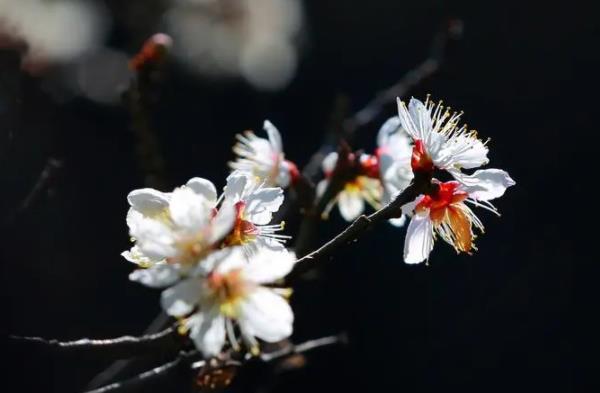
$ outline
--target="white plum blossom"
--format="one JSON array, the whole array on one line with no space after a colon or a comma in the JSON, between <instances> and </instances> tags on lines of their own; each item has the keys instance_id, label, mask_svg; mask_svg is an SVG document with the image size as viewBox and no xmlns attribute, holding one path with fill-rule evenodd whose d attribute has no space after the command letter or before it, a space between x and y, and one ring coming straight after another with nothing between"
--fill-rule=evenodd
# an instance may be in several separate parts
<instances>
[{"instance_id":1,"label":"white plum blossom","mask_svg":"<svg viewBox=\"0 0 600 393\"><path fill-rule=\"evenodd\" d=\"M403 211L413 215L407 231L404 253L404 258L407 263L418 263L427 259L433 247L434 238L436 234L455 248L457 252L470 252L475 249L473 226L483 231L482 223L465 203L485 208L497 214L497 210L489 201L503 195L506 189L515 183L508 173L499 169L486 169L478 170L469 175L462 172L463 169L473 169L489 163L487 142L479 140L476 132L468 129L466 125L458 126L462 113L454 113L440 104L435 104L428 99L424 103L412 97L408 106L398 99L398 106L400 125L412 138L414 142L411 160L411 166L414 173L426 173L431 177L436 169L445 170L453 176L455 180L443 183L433 178L431 190L426 195L422 195L414 202L404 206Z\"/></svg>"},{"instance_id":2,"label":"white plum blossom","mask_svg":"<svg viewBox=\"0 0 600 393\"><path fill-rule=\"evenodd\" d=\"M150 188L134 190L127 196L130 207L127 216L128 227L135 244L132 249L121 254L127 259L144 268L152 268L157 265L160 270L187 269L211 252L230 233L235 221L235 208L230 204L224 203L217 209L218 202L215 187L210 181L200 178L192 178L185 186L177 188L172 193L164 193ZM139 279L144 273L134 272L131 279Z\"/></svg>"},{"instance_id":3,"label":"white plum blossom","mask_svg":"<svg viewBox=\"0 0 600 393\"><path fill-rule=\"evenodd\" d=\"M424 103L412 97L408 106L402 101L398 99L398 109L401 126L413 139L415 145L413 149L412 162L413 171L432 171L434 167L439 169L446 170L453 174L462 169L472 169L489 163L487 156L488 152L487 143L478 139L476 131L468 129L466 125L458 126L462 113L450 112L450 109L443 106L439 102L437 105L428 99Z\"/></svg>"},{"instance_id":4,"label":"white plum blossom","mask_svg":"<svg viewBox=\"0 0 600 393\"><path fill-rule=\"evenodd\" d=\"M503 195L506 189L516 183L504 172L499 170L486 170L477 172L468 178L479 186L471 187L457 181L441 182L433 180L433 191L425 195L420 195L415 201L403 206L403 210L412 217L408 226L404 248L404 261L410 264L419 263L427 260L433 247L436 234L449 244L453 246L457 252L464 252L469 253L476 248L473 242L476 237L473 231L473 227L477 228L482 233L484 229L483 224L466 203L486 209L498 215L498 210L488 201Z\"/></svg>"},{"instance_id":5,"label":"white plum blossom","mask_svg":"<svg viewBox=\"0 0 600 393\"><path fill-rule=\"evenodd\" d=\"M163 291L161 299L162 306L166 313L177 318L183 318L182 325L199 350L207 357L219 354L227 339L236 350L239 346L234 324L236 321L242 339L252 354L258 353L259 347L256 338L269 342L277 342L290 336L292 332L294 315L284 296L290 294L289 290L263 286L281 279L290 272L295 262L294 255L284 250L276 251L263 248L248 260L241 247L228 247L210 254L196 266L189 276L175 285Z\"/></svg>"},{"instance_id":6,"label":"white plum blossom","mask_svg":"<svg viewBox=\"0 0 600 393\"><path fill-rule=\"evenodd\" d=\"M406 188L409 186L414 176L411 167L411 159L413 147L411 138L401 126L399 117L392 117L385 122L378 133L377 140L378 147L376 154L378 160L380 177L383 187L383 192L381 201L384 205L389 203ZM405 216L403 215L399 218L389 220L393 225L400 226L404 224Z\"/></svg>"},{"instance_id":7,"label":"white plum blossom","mask_svg":"<svg viewBox=\"0 0 600 393\"><path fill-rule=\"evenodd\" d=\"M360 168L358 174L345 183L342 190L328 203L324 212L326 217L337 202L340 214L346 221L351 221L355 219L364 212L366 202L375 209L381 208L381 200L383 192L383 188L379 179L379 171L376 157L364 154L359 157ZM325 177L317 186L317 195L320 197L324 194L329 184L331 176L337 164L338 156L338 152L330 152L323 161L322 166Z\"/></svg>"},{"instance_id":8,"label":"white plum blossom","mask_svg":"<svg viewBox=\"0 0 600 393\"><path fill-rule=\"evenodd\" d=\"M275 250L283 250L285 241L290 237L276 233L284 229L284 222L276 224L270 224L274 212L278 211L284 200L283 190L278 187L265 187L264 183L258 181L254 176L242 171L234 171L227 179L227 183L224 189L224 204L234 206L236 214L234 224L230 234L224 239L224 244L228 246L243 245L245 252L249 255L257 252L259 248L264 247Z\"/></svg>"},{"instance_id":9,"label":"white plum blossom","mask_svg":"<svg viewBox=\"0 0 600 393\"><path fill-rule=\"evenodd\" d=\"M275 126L266 119L263 127L268 136L268 139L258 137L251 131L247 131L243 134L237 134L238 143L234 146L233 151L238 157L236 161L230 163L231 168L249 173L263 181L269 186L278 186L284 188L288 187L299 175L298 170L295 164L285 159L281 135Z\"/></svg>"}]
</instances>

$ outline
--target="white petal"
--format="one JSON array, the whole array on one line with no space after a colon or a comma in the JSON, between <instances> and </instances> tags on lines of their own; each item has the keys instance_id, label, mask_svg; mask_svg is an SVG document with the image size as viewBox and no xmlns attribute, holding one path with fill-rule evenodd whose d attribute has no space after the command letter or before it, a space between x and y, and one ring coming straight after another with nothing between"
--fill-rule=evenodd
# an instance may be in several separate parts
<instances>
[{"instance_id":1,"label":"white petal","mask_svg":"<svg viewBox=\"0 0 600 393\"><path fill-rule=\"evenodd\" d=\"M226 339L225 324L225 320L224 316L220 315L216 307L206 312L197 313L193 315L186 321L186 325L190 330L189 336L193 341L198 350L202 352L205 357L210 357L218 355L221 351Z\"/></svg>"},{"instance_id":2,"label":"white petal","mask_svg":"<svg viewBox=\"0 0 600 393\"><path fill-rule=\"evenodd\" d=\"M261 247L258 251L243 268L243 273L245 278L250 281L261 284L272 283L286 276L292 269L296 261L295 255L289 252L284 248L279 251L270 250Z\"/></svg>"},{"instance_id":3,"label":"white petal","mask_svg":"<svg viewBox=\"0 0 600 393\"><path fill-rule=\"evenodd\" d=\"M129 193L127 197L129 204L135 209L144 215L149 216L159 213L168 207L169 201L169 194L168 194L149 188L135 190Z\"/></svg>"},{"instance_id":4,"label":"white petal","mask_svg":"<svg viewBox=\"0 0 600 393\"><path fill-rule=\"evenodd\" d=\"M289 185L291 181L290 168L289 164L287 161L283 161L280 165L278 175L276 180L276 184L281 187L286 189Z\"/></svg>"},{"instance_id":5,"label":"white petal","mask_svg":"<svg viewBox=\"0 0 600 393\"><path fill-rule=\"evenodd\" d=\"M239 251L235 251L240 247L227 247L220 250L215 251L211 253L205 258L199 261L191 273L192 276L197 277L205 276L216 269L217 266L230 257L231 254Z\"/></svg>"},{"instance_id":6,"label":"white petal","mask_svg":"<svg viewBox=\"0 0 600 393\"><path fill-rule=\"evenodd\" d=\"M273 251L279 252L285 249L285 245L273 238L266 236L259 236L253 241L255 242L248 243L244 245L245 249L250 251L247 255L252 255L256 253L259 249L264 248Z\"/></svg>"},{"instance_id":7,"label":"white petal","mask_svg":"<svg viewBox=\"0 0 600 393\"><path fill-rule=\"evenodd\" d=\"M240 201L243 197L249 178L247 174L239 171L235 171L228 176L226 185L224 191L225 198L233 203Z\"/></svg>"},{"instance_id":8,"label":"white petal","mask_svg":"<svg viewBox=\"0 0 600 393\"><path fill-rule=\"evenodd\" d=\"M163 288L172 285L180 278L177 267L167 264L158 264L146 269L139 269L132 272L129 276L130 281L138 282L146 286L154 288Z\"/></svg>"},{"instance_id":9,"label":"white petal","mask_svg":"<svg viewBox=\"0 0 600 393\"><path fill-rule=\"evenodd\" d=\"M241 327L244 332L268 342L274 342L282 340L290 336L293 330L293 323L294 317L290 306L283 298L268 288L258 287L249 295L245 301L240 304L240 311L239 322Z\"/></svg>"},{"instance_id":10,"label":"white petal","mask_svg":"<svg viewBox=\"0 0 600 393\"><path fill-rule=\"evenodd\" d=\"M414 123L412 118L404 102L397 98L398 114L402 127L413 139L422 139L420 131Z\"/></svg>"},{"instance_id":11,"label":"white petal","mask_svg":"<svg viewBox=\"0 0 600 393\"><path fill-rule=\"evenodd\" d=\"M412 119L413 123L420 132L421 138L425 140L431 131L432 127L431 113L427 108L419 99L411 98L408 108L410 115Z\"/></svg>"},{"instance_id":12,"label":"white petal","mask_svg":"<svg viewBox=\"0 0 600 393\"><path fill-rule=\"evenodd\" d=\"M411 264L420 263L427 259L433 247L433 227L428 215L414 215L411 220L407 229L407 231L404 248L404 259L406 263Z\"/></svg>"},{"instance_id":13,"label":"white petal","mask_svg":"<svg viewBox=\"0 0 600 393\"><path fill-rule=\"evenodd\" d=\"M401 217L397 218L393 218L388 220L388 222L392 225L396 227L400 227L403 226L406 220L406 215L403 214Z\"/></svg>"},{"instance_id":14,"label":"white petal","mask_svg":"<svg viewBox=\"0 0 600 393\"><path fill-rule=\"evenodd\" d=\"M220 207L218 211L211 224L211 232L208 241L211 245L216 243L226 237L231 231L235 223L236 215L236 211L234 206L231 202L226 200Z\"/></svg>"},{"instance_id":15,"label":"white petal","mask_svg":"<svg viewBox=\"0 0 600 393\"><path fill-rule=\"evenodd\" d=\"M330 152L324 159L322 163L322 168L325 173L331 173L334 169L336 165L338 157L338 153L336 152Z\"/></svg>"},{"instance_id":16,"label":"white petal","mask_svg":"<svg viewBox=\"0 0 600 393\"><path fill-rule=\"evenodd\" d=\"M121 254L126 260L133 263L137 265L142 265L143 267L147 267L152 265L161 261L163 259L158 259L158 260L150 258L144 254L138 246L134 245L131 249L123 252Z\"/></svg>"},{"instance_id":17,"label":"white petal","mask_svg":"<svg viewBox=\"0 0 600 393\"><path fill-rule=\"evenodd\" d=\"M272 220L272 213L276 212L280 207L284 200L283 189L276 187L278 188L262 188L248 195L246 202L246 212L248 221L258 225L266 225Z\"/></svg>"},{"instance_id":18,"label":"white petal","mask_svg":"<svg viewBox=\"0 0 600 393\"><path fill-rule=\"evenodd\" d=\"M425 197L421 194L417 196L414 201L405 204L401 207L402 213L412 217L413 214L417 204Z\"/></svg>"},{"instance_id":19,"label":"white petal","mask_svg":"<svg viewBox=\"0 0 600 393\"><path fill-rule=\"evenodd\" d=\"M195 232L206 226L212 213L212 206L204 197L187 188L178 188L173 192L169 207L171 218L175 224L189 232Z\"/></svg>"},{"instance_id":20,"label":"white petal","mask_svg":"<svg viewBox=\"0 0 600 393\"><path fill-rule=\"evenodd\" d=\"M327 188L329 181L327 178L322 180L317 184L316 191L316 195L319 197L321 197L324 193Z\"/></svg>"},{"instance_id":21,"label":"white petal","mask_svg":"<svg viewBox=\"0 0 600 393\"><path fill-rule=\"evenodd\" d=\"M206 200L211 202L216 203L217 199L217 192L215 187L213 183L209 180L202 178L196 177L189 180L186 185L196 193L203 196Z\"/></svg>"},{"instance_id":22,"label":"white petal","mask_svg":"<svg viewBox=\"0 0 600 393\"><path fill-rule=\"evenodd\" d=\"M395 134L401 126L400 120L398 116L395 116L388 119L381 127L378 133L377 140L378 146L381 147L388 146L391 135Z\"/></svg>"},{"instance_id":23,"label":"white petal","mask_svg":"<svg viewBox=\"0 0 600 393\"><path fill-rule=\"evenodd\" d=\"M341 191L338 196L338 204L340 213L343 218L347 221L352 221L358 217L364 210L364 201L358 192Z\"/></svg>"},{"instance_id":24,"label":"white petal","mask_svg":"<svg viewBox=\"0 0 600 393\"><path fill-rule=\"evenodd\" d=\"M161 295L161 303L162 307L167 314L172 316L179 317L185 316L191 312L198 302L201 296L202 290L202 285L199 279L195 278L191 278L182 281L176 285L163 291Z\"/></svg>"},{"instance_id":25,"label":"white petal","mask_svg":"<svg viewBox=\"0 0 600 393\"><path fill-rule=\"evenodd\" d=\"M467 135L461 135L445 140L440 148L431 147L432 154L432 158L437 166L441 168L446 169L453 167L458 168L470 169L479 167L488 163L488 149L482 141L473 136Z\"/></svg>"},{"instance_id":26,"label":"white petal","mask_svg":"<svg viewBox=\"0 0 600 393\"><path fill-rule=\"evenodd\" d=\"M283 149L282 139L280 134L277 128L269 121L265 119L263 126L264 130L267 132L270 143L275 153L281 153Z\"/></svg>"},{"instance_id":27,"label":"white petal","mask_svg":"<svg viewBox=\"0 0 600 393\"><path fill-rule=\"evenodd\" d=\"M147 218L143 218L138 221L135 226L130 226L130 233L136 240L136 244L144 255L153 260L161 260L175 255L178 252L174 246L174 235L171 229L166 225L159 221Z\"/></svg>"},{"instance_id":28,"label":"white petal","mask_svg":"<svg viewBox=\"0 0 600 393\"><path fill-rule=\"evenodd\" d=\"M457 171L451 171L452 175L461 183L461 189L467 192L470 198L477 200L490 200L502 196L507 188L516 184L514 180L510 177L508 173L499 169L487 169L483 170L477 170L471 175L463 174Z\"/></svg>"},{"instance_id":29,"label":"white petal","mask_svg":"<svg viewBox=\"0 0 600 393\"><path fill-rule=\"evenodd\" d=\"M247 265L248 261L245 254L242 246L237 246L233 247L229 247L229 252L223 256L219 263L215 265L214 271L223 274L235 269L242 269Z\"/></svg>"}]
</instances>

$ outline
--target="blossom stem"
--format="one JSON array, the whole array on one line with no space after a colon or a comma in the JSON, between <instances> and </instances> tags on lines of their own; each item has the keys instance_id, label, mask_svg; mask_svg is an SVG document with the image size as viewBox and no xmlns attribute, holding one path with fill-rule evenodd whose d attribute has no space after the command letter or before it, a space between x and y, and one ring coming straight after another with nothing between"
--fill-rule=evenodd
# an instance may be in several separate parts
<instances>
[{"instance_id":1,"label":"blossom stem","mask_svg":"<svg viewBox=\"0 0 600 393\"><path fill-rule=\"evenodd\" d=\"M369 215L361 215L344 230L332 239L316 250L298 259L293 270L286 278L286 283L289 285L304 273L318 266L316 262L331 254L339 248L348 244L359 238L367 229L376 224L398 216L403 205L412 201L420 194L427 190L431 183L431 179L430 175L417 175L411 184L391 202L382 208Z\"/></svg>"}]
</instances>

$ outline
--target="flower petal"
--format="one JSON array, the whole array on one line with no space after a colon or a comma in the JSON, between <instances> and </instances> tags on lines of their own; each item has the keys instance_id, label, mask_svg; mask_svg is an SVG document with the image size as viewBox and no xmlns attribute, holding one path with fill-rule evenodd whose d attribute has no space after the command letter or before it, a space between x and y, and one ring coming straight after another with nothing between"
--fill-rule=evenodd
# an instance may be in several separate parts
<instances>
[{"instance_id":1,"label":"flower petal","mask_svg":"<svg viewBox=\"0 0 600 393\"><path fill-rule=\"evenodd\" d=\"M205 357L210 357L218 355L225 343L226 336L225 325L225 317L220 314L217 307L207 311L194 314L186 321L186 325L190 330L189 336L194 342L196 348L202 352Z\"/></svg>"},{"instance_id":2,"label":"flower petal","mask_svg":"<svg viewBox=\"0 0 600 393\"><path fill-rule=\"evenodd\" d=\"M163 288L174 284L180 278L178 270L175 266L161 263L146 269L138 269L129 274L129 278L131 281L138 282L146 286L153 288Z\"/></svg>"},{"instance_id":3,"label":"flower petal","mask_svg":"<svg viewBox=\"0 0 600 393\"><path fill-rule=\"evenodd\" d=\"M230 201L226 200L220 207L218 211L211 224L212 225L211 230L208 241L211 245L216 243L226 237L231 231L235 223L236 215L236 211L234 205Z\"/></svg>"},{"instance_id":4,"label":"flower petal","mask_svg":"<svg viewBox=\"0 0 600 393\"><path fill-rule=\"evenodd\" d=\"M249 178L247 174L239 171L235 171L227 177L227 182L224 191L225 198L229 200L233 203L240 201L242 198L248 182Z\"/></svg>"},{"instance_id":5,"label":"flower petal","mask_svg":"<svg viewBox=\"0 0 600 393\"><path fill-rule=\"evenodd\" d=\"M392 225L396 227L402 227L404 224L406 220L406 215L403 214L401 217L397 218L393 218L388 220L388 222Z\"/></svg>"},{"instance_id":6,"label":"flower petal","mask_svg":"<svg viewBox=\"0 0 600 393\"><path fill-rule=\"evenodd\" d=\"M338 204L340 213L343 218L347 221L352 221L362 214L364 210L364 201L358 192L346 191L341 191L338 196Z\"/></svg>"},{"instance_id":7,"label":"flower petal","mask_svg":"<svg viewBox=\"0 0 600 393\"><path fill-rule=\"evenodd\" d=\"M432 129L432 125L431 114L423 102L415 98L411 98L408 107L409 112L412 120L417 129L420 133L421 137L420 139L426 140L428 136Z\"/></svg>"},{"instance_id":8,"label":"flower petal","mask_svg":"<svg viewBox=\"0 0 600 393\"><path fill-rule=\"evenodd\" d=\"M169 194L164 193L150 188L132 190L127 197L130 206L141 213L146 216L151 216L159 213L168 207L169 201Z\"/></svg>"},{"instance_id":9,"label":"flower petal","mask_svg":"<svg viewBox=\"0 0 600 393\"><path fill-rule=\"evenodd\" d=\"M214 184L210 181L204 178L194 177L187 182L186 186L193 190L196 193L203 196L207 201L211 202L216 203L217 199L217 192Z\"/></svg>"},{"instance_id":10,"label":"flower petal","mask_svg":"<svg viewBox=\"0 0 600 393\"><path fill-rule=\"evenodd\" d=\"M183 229L191 232L195 232L199 230L203 227L208 224L212 211L212 206L206 199L188 188L178 188L173 192L169 207L170 212L173 222Z\"/></svg>"},{"instance_id":11,"label":"flower petal","mask_svg":"<svg viewBox=\"0 0 600 393\"><path fill-rule=\"evenodd\" d=\"M284 248L278 251L262 248L260 248L243 268L243 273L245 278L250 281L261 284L272 283L286 276L292 269L296 261L295 255Z\"/></svg>"},{"instance_id":12,"label":"flower petal","mask_svg":"<svg viewBox=\"0 0 600 393\"><path fill-rule=\"evenodd\" d=\"M401 126L400 118L397 115L386 120L379 130L377 137L377 143L379 147L389 146L390 137L396 133Z\"/></svg>"},{"instance_id":13,"label":"flower petal","mask_svg":"<svg viewBox=\"0 0 600 393\"><path fill-rule=\"evenodd\" d=\"M163 291L161 295L161 304L164 311L169 315L177 317L183 317L190 313L194 308L198 302L201 296L202 288L201 282L196 278L190 278L180 282L176 285Z\"/></svg>"},{"instance_id":14,"label":"flower petal","mask_svg":"<svg viewBox=\"0 0 600 393\"><path fill-rule=\"evenodd\" d=\"M136 240L136 244L143 255L153 260L161 260L173 256L177 253L174 243L173 233L169 227L161 222L152 219L144 218L137 220L135 225L130 226L130 233Z\"/></svg>"},{"instance_id":15,"label":"flower petal","mask_svg":"<svg viewBox=\"0 0 600 393\"><path fill-rule=\"evenodd\" d=\"M278 130L269 120L265 120L263 126L264 130L266 131L268 135L269 141L275 153L281 153L283 150L282 138Z\"/></svg>"},{"instance_id":16,"label":"flower petal","mask_svg":"<svg viewBox=\"0 0 600 393\"><path fill-rule=\"evenodd\" d=\"M222 249L212 252L198 263L193 269L191 273L192 277L198 277L207 276L211 272L215 270L223 261L229 258L232 253L237 252L238 247L227 247Z\"/></svg>"},{"instance_id":17,"label":"flower petal","mask_svg":"<svg viewBox=\"0 0 600 393\"><path fill-rule=\"evenodd\" d=\"M245 301L240 304L240 311L239 322L242 329L245 333L254 336L268 342L277 342L290 336L293 330L293 323L294 317L290 306L283 298L271 290L263 287L258 287L249 295Z\"/></svg>"},{"instance_id":18,"label":"flower petal","mask_svg":"<svg viewBox=\"0 0 600 393\"><path fill-rule=\"evenodd\" d=\"M327 175L333 171L336 165L338 158L338 153L336 152L330 152L323 160L322 164L322 168L323 172Z\"/></svg>"},{"instance_id":19,"label":"flower petal","mask_svg":"<svg viewBox=\"0 0 600 393\"><path fill-rule=\"evenodd\" d=\"M246 201L246 212L248 221L258 225L266 225L272 220L272 214L278 210L283 202L284 199L283 190L277 187L278 188L262 188L248 195Z\"/></svg>"},{"instance_id":20,"label":"flower petal","mask_svg":"<svg viewBox=\"0 0 600 393\"><path fill-rule=\"evenodd\" d=\"M408 226L407 231L404 248L404 261L409 264L414 264L422 262L427 259L433 247L433 227L428 215L420 215L418 214L413 216Z\"/></svg>"},{"instance_id":21,"label":"flower petal","mask_svg":"<svg viewBox=\"0 0 600 393\"><path fill-rule=\"evenodd\" d=\"M144 267L148 267L156 263L161 261L163 259L154 259L150 258L143 253L138 246L134 245L131 249L123 252L121 254L126 260L140 266Z\"/></svg>"},{"instance_id":22,"label":"flower petal","mask_svg":"<svg viewBox=\"0 0 600 393\"><path fill-rule=\"evenodd\" d=\"M471 169L479 167L488 163L488 149L483 142L472 135L463 135L465 134L447 139L434 155L432 155L435 164L442 169L457 168Z\"/></svg>"},{"instance_id":23,"label":"flower petal","mask_svg":"<svg viewBox=\"0 0 600 393\"><path fill-rule=\"evenodd\" d=\"M507 172L499 169L485 169L476 171L471 175L462 174L458 171L451 171L451 173L461 184L461 189L467 192L470 198L477 200L489 200L497 198L503 195L508 187L515 185L515 181L511 178Z\"/></svg>"}]
</instances>

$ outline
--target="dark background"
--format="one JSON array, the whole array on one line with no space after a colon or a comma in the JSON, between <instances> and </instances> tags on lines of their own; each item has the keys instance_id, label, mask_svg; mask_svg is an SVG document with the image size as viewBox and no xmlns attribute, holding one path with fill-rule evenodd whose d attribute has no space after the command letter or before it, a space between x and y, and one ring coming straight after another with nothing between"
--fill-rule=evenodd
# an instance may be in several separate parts
<instances>
[{"instance_id":1,"label":"dark background","mask_svg":"<svg viewBox=\"0 0 600 393\"><path fill-rule=\"evenodd\" d=\"M298 286L293 302L297 313L295 341L348 331L350 340L347 348L330 348L308 355L308 367L279 376L273 383L279 392L334 391L438 392L445 388L466 391L590 391L596 378L598 360L591 348L596 310L591 264L599 259L587 237L597 233L592 218L598 200L593 181L597 137L599 41L598 9L590 2L519 2L367 1L330 0L304 2L308 32L298 73L289 87L277 93L259 93L240 80L209 81L197 78L171 63L155 120L165 160L169 188L183 183L192 176L207 177L222 187L234 134L248 128L258 130L266 117L282 131L287 156L302 166L322 141L338 96L347 97L351 110L359 110L376 92L391 84L426 57L432 38L449 17L464 21L463 39L450 45L442 69L408 93L420 98L428 93L465 112L464 119L484 137L491 137L491 166L507 170L518 184L496 203L502 213L501 219L480 211L487 232L477 240L479 251L473 256L456 256L447 244L437 244L429 265L407 266L401 260L404 229L378 227L350 249L339 252L320 278ZM43 88L42 79L19 72L17 53L0 51L3 110L0 116L0 142L2 286L6 333L64 339L87 337L101 338L141 333L159 310L159 291L132 284L126 279L131 267L118 254L129 246L125 220L127 192L144 184L135 159L133 137L126 108L102 106L83 99L57 102ZM76 392L110 362L83 358L59 359L11 347L6 360L5 392ZM134 53L144 37L156 32L151 22L133 35L121 21L128 19L126 2L108 1L109 10L118 17L110 36L110 45ZM25 211L16 211L35 183L50 157L63 162L53 181ZM360 131L362 146L371 148L378 126L395 109L390 105L385 116ZM321 233L323 240L343 227L337 212ZM252 391L257 384L245 377L235 390Z\"/></svg>"}]
</instances>

